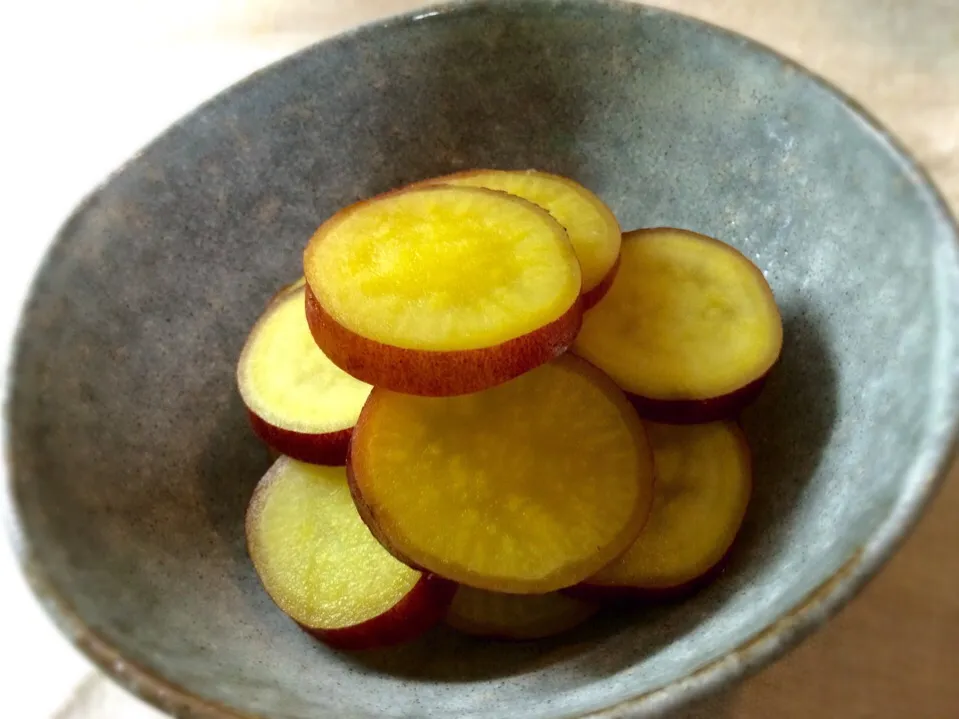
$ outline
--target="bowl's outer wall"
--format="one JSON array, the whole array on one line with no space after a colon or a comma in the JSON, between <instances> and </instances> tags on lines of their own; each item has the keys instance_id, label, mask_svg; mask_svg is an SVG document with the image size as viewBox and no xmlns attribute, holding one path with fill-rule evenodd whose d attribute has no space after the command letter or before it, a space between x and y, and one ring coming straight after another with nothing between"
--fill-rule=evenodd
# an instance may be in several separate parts
<instances>
[{"instance_id":1,"label":"bowl's outer wall","mask_svg":"<svg viewBox=\"0 0 959 719\"><path fill-rule=\"evenodd\" d=\"M15 497L29 566L77 619L126 658L197 695L250 713L285 719L389 716L560 717L597 709L661 687L720 657L787 613L859 551L926 492L955 416L956 252L949 220L906 160L827 88L748 42L671 14L612 4L495 3L367 29L324 43L253 77L174 127L97 191L65 226L37 281L24 318L9 410ZM234 366L247 331L275 288L298 275L304 242L323 219L345 204L412 180L471 167L534 167L575 177L608 201L625 228L672 224L722 238L740 248L765 271L782 309L786 329L783 359L744 422L755 451L756 491L746 525L723 577L707 591L677 606L598 622L561 641L519 646L490 645L437 632L414 646L380 654L341 656L316 645L276 611L256 581L244 548L242 515L253 486L270 461L250 432L234 384Z\"/></svg>"}]
</instances>

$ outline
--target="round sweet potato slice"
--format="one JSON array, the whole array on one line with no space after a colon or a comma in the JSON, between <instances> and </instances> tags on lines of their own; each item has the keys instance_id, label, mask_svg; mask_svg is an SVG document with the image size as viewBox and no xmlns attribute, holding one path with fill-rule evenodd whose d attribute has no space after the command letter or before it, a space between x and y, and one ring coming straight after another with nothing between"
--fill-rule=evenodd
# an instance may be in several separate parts
<instances>
[{"instance_id":1,"label":"round sweet potato slice","mask_svg":"<svg viewBox=\"0 0 959 719\"><path fill-rule=\"evenodd\" d=\"M360 513L380 541L403 561L469 586L492 591L541 594L583 581L631 545L647 518L653 492L653 464L642 424L626 398L608 377L585 361L567 354L514 380L484 392L445 398L417 397L375 388L364 408L354 434L347 470Z\"/></svg>"},{"instance_id":2,"label":"round sweet potato slice","mask_svg":"<svg viewBox=\"0 0 959 719\"><path fill-rule=\"evenodd\" d=\"M663 422L704 422L733 416L760 393L764 379L779 357L783 336L781 318L770 288L761 271L733 247L703 235L671 228L654 228L625 234L619 269L608 294L587 314L573 351L607 372L630 396L642 417Z\"/></svg>"},{"instance_id":3,"label":"round sweet potato slice","mask_svg":"<svg viewBox=\"0 0 959 719\"><path fill-rule=\"evenodd\" d=\"M305 288L304 283L295 283L278 293L252 331L241 354L237 369L237 383L255 433L275 451L305 462L330 465L344 465L351 434L372 387L350 376L330 361L313 341L304 312Z\"/></svg>"},{"instance_id":4,"label":"round sweet potato slice","mask_svg":"<svg viewBox=\"0 0 959 719\"><path fill-rule=\"evenodd\" d=\"M344 209L322 225L311 239L303 257L308 288L307 315L315 341L331 360L351 375L376 386L410 394L442 396L474 392L507 381L563 353L573 341L581 323L581 270L564 228L544 210L521 198L480 188L439 186L400 190Z\"/></svg>"},{"instance_id":5,"label":"round sweet potato slice","mask_svg":"<svg viewBox=\"0 0 959 719\"><path fill-rule=\"evenodd\" d=\"M309 465L281 456L257 485L246 516L246 536L251 559L264 588L281 610L308 632L329 645L346 649L364 649L395 644L413 639L443 619L456 588L455 584L407 567L383 549L360 519L351 497L343 468Z\"/></svg>"}]
</instances>

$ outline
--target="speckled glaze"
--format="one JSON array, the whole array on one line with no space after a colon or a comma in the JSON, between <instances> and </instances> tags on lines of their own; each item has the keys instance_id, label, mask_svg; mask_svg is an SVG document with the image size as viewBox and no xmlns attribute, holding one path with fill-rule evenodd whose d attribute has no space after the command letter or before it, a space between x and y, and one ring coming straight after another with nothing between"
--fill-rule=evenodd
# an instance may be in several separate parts
<instances>
[{"instance_id":1,"label":"speckled glaze","mask_svg":"<svg viewBox=\"0 0 959 719\"><path fill-rule=\"evenodd\" d=\"M954 224L921 171L875 124L823 83L747 40L671 14L613 2L486 1L399 18L320 44L252 77L178 123L95 191L63 228L38 278L24 315L8 405L8 441L18 548L31 583L56 620L80 647L131 690L179 717L290 719L400 717L538 718L659 716L766 663L834 613L891 554L931 496L955 446L959 396L959 265ZM589 623L566 639L514 646L465 639L440 628L410 647L356 655L340 654L316 644L277 611L257 583L244 548L242 511L269 458L253 437L234 385L234 364L249 328L276 287L297 275L301 248L318 223L345 204L397 185L470 167L533 167L572 176L608 201L624 227L678 225L732 242L764 269L786 319L783 359L744 422L755 451L755 500L723 576L706 590L677 605Z\"/></svg>"}]
</instances>

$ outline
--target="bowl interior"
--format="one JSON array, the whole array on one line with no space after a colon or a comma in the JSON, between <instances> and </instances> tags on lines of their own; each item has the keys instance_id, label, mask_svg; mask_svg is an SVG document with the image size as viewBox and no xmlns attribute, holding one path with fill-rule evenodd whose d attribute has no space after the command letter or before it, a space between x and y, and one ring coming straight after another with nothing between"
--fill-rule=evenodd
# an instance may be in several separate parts
<instances>
[{"instance_id":1,"label":"bowl interior","mask_svg":"<svg viewBox=\"0 0 959 719\"><path fill-rule=\"evenodd\" d=\"M492 2L387 22L321 44L243 82L176 125L93 194L68 222L43 267L24 317L9 409L9 447L23 552L31 578L66 626L129 683L169 709L190 705L197 716L222 716L205 701L280 719L389 716L560 717L601 709L674 683L726 654L781 621L847 563L884 553L926 495L955 421L956 254L952 226L922 178L888 141L828 88L747 41L679 16L616 3ZM755 496L726 573L709 589L681 604L598 621L562 640L515 646L466 640L440 629L410 647L352 656L329 651L296 630L262 592L245 553L242 519L248 497L270 460L251 434L234 383L234 365L247 331L275 288L297 276L304 241L324 218L347 203L410 181L473 166L541 168L576 178L605 198L626 228L672 224L716 236L739 247L764 270L786 321L783 357L762 398L743 418L755 453ZM656 693L629 707L636 714L658 711ZM669 690L682 701L690 683Z\"/></svg>"}]
</instances>

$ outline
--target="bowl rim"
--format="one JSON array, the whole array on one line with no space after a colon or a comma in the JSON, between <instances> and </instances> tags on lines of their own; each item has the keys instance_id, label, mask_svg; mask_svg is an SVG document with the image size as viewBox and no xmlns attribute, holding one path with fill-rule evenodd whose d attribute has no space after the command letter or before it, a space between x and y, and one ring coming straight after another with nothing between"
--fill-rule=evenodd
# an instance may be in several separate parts
<instances>
[{"instance_id":1,"label":"bowl rim","mask_svg":"<svg viewBox=\"0 0 959 719\"><path fill-rule=\"evenodd\" d=\"M853 599L903 544L959 459L959 380L951 386L942 411L946 419L925 445L906 474L917 476L908 483L911 491L900 495L872 535L842 565L786 613L723 654L687 674L654 689L621 700L610 706L569 715L567 719L639 719L662 716L758 672L798 645ZM430 18L462 15L479 10L541 6L582 5L647 16L666 15L700 27L704 31L737 41L754 52L775 59L783 69L800 73L834 98L884 144L908 174L912 185L927 193L932 212L939 214L955 248L959 248L959 222L928 172L912 151L867 109L827 79L762 42L688 14L626 0L427 0L421 7L385 16L321 38L259 69L213 95L150 140L149 145L186 122L203 106L239 92L251 79L274 72L323 44L369 32L387 30ZM7 491L0 498L0 509L26 581L55 626L98 668L132 694L170 715L195 719L262 719L215 700L204 698L139 663L124 657L120 650L83 621L38 560L18 517L19 501L15 488L20 480L10 443L10 397L20 336L26 329L21 323L14 339L4 417L4 435L8 472ZM81 215L111 180L136 162L142 151L132 155L92 189L65 220L47 247L54 248L73 219ZM959 355L955 345L939 352L935 365Z\"/></svg>"}]
</instances>

